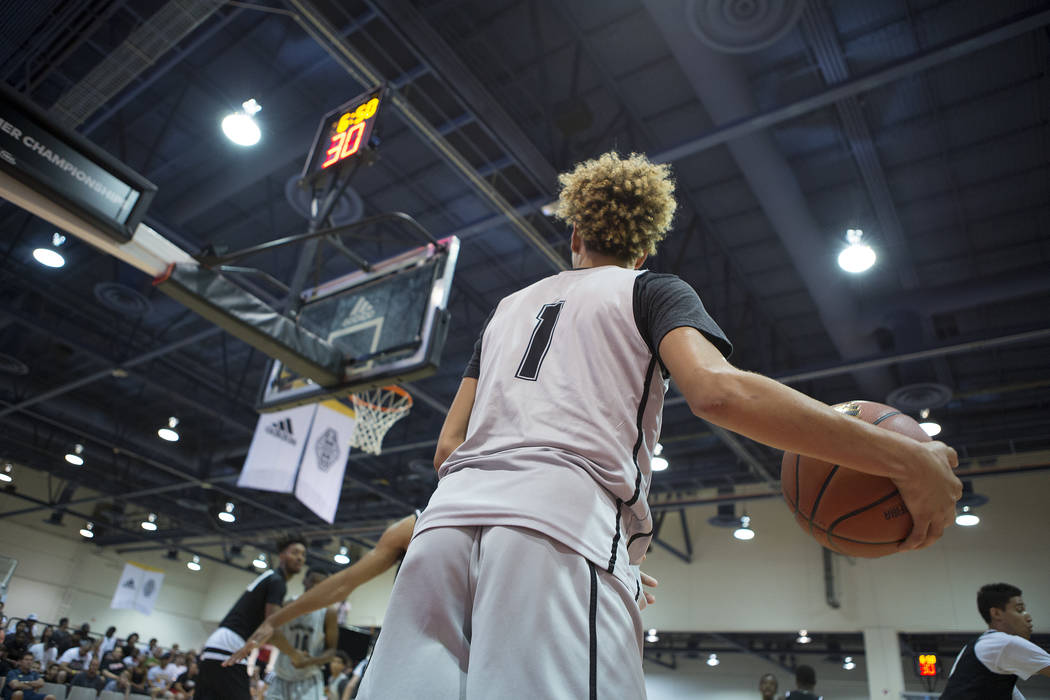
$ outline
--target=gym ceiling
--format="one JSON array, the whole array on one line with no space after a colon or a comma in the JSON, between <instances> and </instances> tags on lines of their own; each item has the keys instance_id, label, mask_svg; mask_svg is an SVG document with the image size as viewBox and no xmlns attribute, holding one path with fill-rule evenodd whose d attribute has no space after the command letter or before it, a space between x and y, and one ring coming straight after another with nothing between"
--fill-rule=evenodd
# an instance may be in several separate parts
<instances>
[{"instance_id":1,"label":"gym ceiling","mask_svg":"<svg viewBox=\"0 0 1050 700\"><path fill-rule=\"evenodd\" d=\"M416 407L387 435L382 456L351 455L335 527L329 527L288 495L238 489L235 483L257 420L254 405L267 358L156 291L147 276L69 236L65 268L50 270L34 262L30 251L50 243L55 228L8 204L0 206L0 459L14 466L0 517L75 535L86 519L94 522L98 546L196 550L243 568L278 529L310 532L315 558L329 558L341 542L368 544L388 521L424 506L436 482L431 462L436 437L482 323L500 297L558 270L568 259L566 229L541 211L556 195L556 173L605 150L640 151L674 166L680 205L673 230L649 268L687 279L735 344L734 364L779 378L827 403L859 398L893 403L914 416L928 408L969 471L978 501L982 479L1046 467L1050 436L1050 9L1038 1L914 0L764 3L643 0L301 0L258 2L199 0L9 0L0 4L0 71L3 81L158 185L145 222L189 252L232 250L305 231L302 194L295 186L320 116L382 80L432 128L422 130L390 103L379 117L377 159L357 172L336 219L406 211L437 236L458 235L464 241L450 303L452 325L439 373L411 385ZM780 454L696 420L671 389L662 440L670 468L654 476L651 503L664 513L697 502L720 502L727 519L735 501L778 494ZM226 140L219 120L251 97L258 101L262 140L249 149ZM382 226L344 242L373 261L415 244L402 230ZM835 264L848 229L861 229L879 258L868 272L851 276ZM308 279L320 282L350 271L350 261L324 245ZM245 260L286 283L299 260L297 250ZM171 415L179 419L177 444L156 437ZM236 504L236 523L216 520L226 501ZM63 458L79 443L85 463L77 468ZM156 533L138 527L149 512L158 515ZM502 200L521 216L514 224L495 203Z\"/></svg>"}]
</instances>

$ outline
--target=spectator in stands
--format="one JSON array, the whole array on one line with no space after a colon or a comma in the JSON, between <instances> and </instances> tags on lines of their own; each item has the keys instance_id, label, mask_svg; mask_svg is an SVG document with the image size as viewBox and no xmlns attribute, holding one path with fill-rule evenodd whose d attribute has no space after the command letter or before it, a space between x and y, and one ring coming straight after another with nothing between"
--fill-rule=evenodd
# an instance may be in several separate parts
<instances>
[{"instance_id":1,"label":"spectator in stands","mask_svg":"<svg viewBox=\"0 0 1050 700\"><path fill-rule=\"evenodd\" d=\"M123 692L129 687L128 678L128 670L125 664L115 655L120 652L109 652L102 658L102 662L100 668L100 673L106 681L105 690ZM121 684L122 678L124 682Z\"/></svg>"},{"instance_id":2,"label":"spectator in stands","mask_svg":"<svg viewBox=\"0 0 1050 700\"><path fill-rule=\"evenodd\" d=\"M87 668L74 675L70 684L75 687L85 687L94 689L96 692L102 690L106 683L106 679L99 673L100 665L99 660L96 658L91 660Z\"/></svg>"},{"instance_id":3,"label":"spectator in stands","mask_svg":"<svg viewBox=\"0 0 1050 700\"><path fill-rule=\"evenodd\" d=\"M170 691L170 687L174 679L169 677L165 670L165 665L168 660L166 654L161 654L162 657L157 664L150 667L147 673L147 680L151 697L156 698L172 698L175 696Z\"/></svg>"},{"instance_id":4,"label":"spectator in stands","mask_svg":"<svg viewBox=\"0 0 1050 700\"><path fill-rule=\"evenodd\" d=\"M350 660L348 655L342 650L337 650L334 658L329 663L329 682L325 692L327 700L341 700L345 690L350 680Z\"/></svg>"},{"instance_id":5,"label":"spectator in stands","mask_svg":"<svg viewBox=\"0 0 1050 700\"><path fill-rule=\"evenodd\" d=\"M68 649L73 646L72 633L68 625L68 618L64 617L60 619L58 627L52 630L51 637L55 642L59 654L63 654Z\"/></svg>"},{"instance_id":6,"label":"spectator in stands","mask_svg":"<svg viewBox=\"0 0 1050 700\"><path fill-rule=\"evenodd\" d=\"M14 700L55 700L55 696L39 692L43 687L45 682L36 671L32 671L33 656L27 650L19 660L18 668L12 670L7 674L4 689L5 697Z\"/></svg>"},{"instance_id":7,"label":"spectator in stands","mask_svg":"<svg viewBox=\"0 0 1050 700\"><path fill-rule=\"evenodd\" d=\"M21 659L22 655L28 651L33 642L28 631L28 624L24 621L18 621L14 633L7 635L4 641L4 645L7 650L8 658L15 660Z\"/></svg>"},{"instance_id":8,"label":"spectator in stands","mask_svg":"<svg viewBox=\"0 0 1050 700\"><path fill-rule=\"evenodd\" d=\"M62 669L57 662L47 667L47 670L44 677L46 681L50 683L65 684L67 680L68 676L67 672Z\"/></svg>"},{"instance_id":9,"label":"spectator in stands","mask_svg":"<svg viewBox=\"0 0 1050 700\"><path fill-rule=\"evenodd\" d=\"M67 650L59 656L58 663L70 678L76 672L87 669L93 657L91 649L92 643L89 638L82 638L77 647L73 647Z\"/></svg>"},{"instance_id":10,"label":"spectator in stands","mask_svg":"<svg viewBox=\"0 0 1050 700\"><path fill-rule=\"evenodd\" d=\"M147 676L149 668L149 663L145 654L139 654L138 664L130 670L129 679L132 693L143 694L148 694L148 681Z\"/></svg>"},{"instance_id":11,"label":"spectator in stands","mask_svg":"<svg viewBox=\"0 0 1050 700\"><path fill-rule=\"evenodd\" d=\"M131 633L128 637L124 644L122 651L122 657L129 657L133 660L136 658L138 649L137 644L140 636L136 633Z\"/></svg>"},{"instance_id":12,"label":"spectator in stands","mask_svg":"<svg viewBox=\"0 0 1050 700\"><path fill-rule=\"evenodd\" d=\"M45 635L37 642L31 645L28 650L33 654L35 658L44 668L57 661L58 656L58 652L52 639L47 635L45 629Z\"/></svg>"},{"instance_id":13,"label":"spectator in stands","mask_svg":"<svg viewBox=\"0 0 1050 700\"><path fill-rule=\"evenodd\" d=\"M199 671L197 664L191 657L188 661L189 665L186 671L178 677L173 687L173 689L176 700L189 700L193 697Z\"/></svg>"},{"instance_id":14,"label":"spectator in stands","mask_svg":"<svg viewBox=\"0 0 1050 700\"><path fill-rule=\"evenodd\" d=\"M0 628L6 628L7 624L7 617L4 611L5 609L5 602L0 599Z\"/></svg>"},{"instance_id":15,"label":"spectator in stands","mask_svg":"<svg viewBox=\"0 0 1050 700\"><path fill-rule=\"evenodd\" d=\"M10 662L7 656L6 648L0 643L0 676L6 677L7 673L14 669L15 665ZM0 632L3 632L2 628L0 628Z\"/></svg>"},{"instance_id":16,"label":"spectator in stands","mask_svg":"<svg viewBox=\"0 0 1050 700\"><path fill-rule=\"evenodd\" d=\"M148 645L147 656L152 659L159 660L160 656L164 651L159 647L157 638L150 638Z\"/></svg>"},{"instance_id":17,"label":"spectator in stands","mask_svg":"<svg viewBox=\"0 0 1050 700\"><path fill-rule=\"evenodd\" d=\"M100 642L97 652L100 657L115 649L118 641L115 635L116 630L116 626L111 626L107 629L103 638Z\"/></svg>"},{"instance_id":18,"label":"spectator in stands","mask_svg":"<svg viewBox=\"0 0 1050 700\"><path fill-rule=\"evenodd\" d=\"M176 653L173 651L168 653L169 661L165 667L165 671L169 677L173 682L187 671L188 667L185 655Z\"/></svg>"}]
</instances>

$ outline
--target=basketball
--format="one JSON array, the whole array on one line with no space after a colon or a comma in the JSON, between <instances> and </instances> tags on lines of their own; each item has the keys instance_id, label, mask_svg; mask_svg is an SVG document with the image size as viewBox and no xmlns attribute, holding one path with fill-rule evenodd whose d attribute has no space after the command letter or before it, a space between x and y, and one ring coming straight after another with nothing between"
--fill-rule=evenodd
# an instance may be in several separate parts
<instances>
[{"instance_id":1,"label":"basketball","mask_svg":"<svg viewBox=\"0 0 1050 700\"><path fill-rule=\"evenodd\" d=\"M893 554L912 529L912 519L894 483L888 478L868 474L793 453L785 453L782 462L781 484L783 494L797 521L804 531L830 550L849 556L872 558ZM923 442L931 439L913 419L893 407L869 401L852 401L833 406L838 411Z\"/></svg>"}]
</instances>

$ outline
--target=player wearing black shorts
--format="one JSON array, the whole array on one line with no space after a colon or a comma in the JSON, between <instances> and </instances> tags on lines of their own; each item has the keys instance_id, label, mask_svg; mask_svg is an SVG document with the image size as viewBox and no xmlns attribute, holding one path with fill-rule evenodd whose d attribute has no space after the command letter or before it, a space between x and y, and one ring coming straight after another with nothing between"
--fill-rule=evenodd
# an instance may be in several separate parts
<instances>
[{"instance_id":1,"label":"player wearing black shorts","mask_svg":"<svg viewBox=\"0 0 1050 700\"><path fill-rule=\"evenodd\" d=\"M249 700L251 696L246 668L243 662L226 667L222 665L233 653L244 645L246 639L266 618L281 606L287 591L287 581L301 570L305 563L306 547L305 540L297 535L289 535L277 541L277 549L280 563L278 567L262 573L250 584L206 642L200 657L200 671L195 700ZM295 659L302 655L277 631L269 640L277 649Z\"/></svg>"}]
</instances>

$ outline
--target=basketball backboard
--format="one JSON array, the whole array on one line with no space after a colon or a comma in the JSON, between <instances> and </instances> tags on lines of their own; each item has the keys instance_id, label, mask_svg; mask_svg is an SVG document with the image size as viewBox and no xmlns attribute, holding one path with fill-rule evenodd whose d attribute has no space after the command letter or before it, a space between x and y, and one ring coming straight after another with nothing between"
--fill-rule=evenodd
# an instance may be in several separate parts
<instances>
[{"instance_id":1,"label":"basketball backboard","mask_svg":"<svg viewBox=\"0 0 1050 700\"><path fill-rule=\"evenodd\" d=\"M357 271L300 293L296 321L300 326L339 349L344 357L342 380L336 385L322 386L290 370L279 360L271 360L260 391L257 408L261 411L270 411L334 397L345 397L356 390L417 379L435 372L448 329L447 305L460 245L458 238L450 237L403 253L371 266L369 271Z\"/></svg>"}]
</instances>

